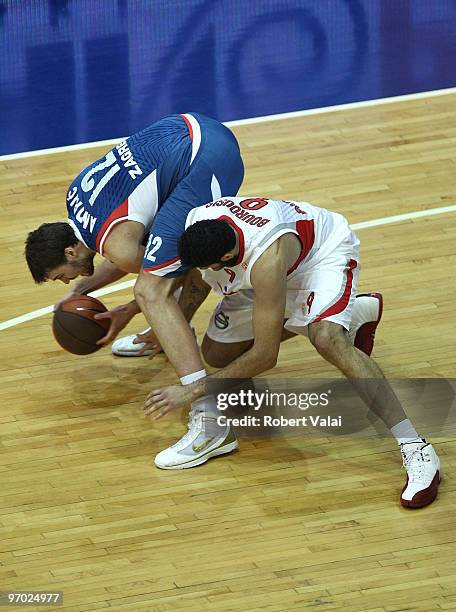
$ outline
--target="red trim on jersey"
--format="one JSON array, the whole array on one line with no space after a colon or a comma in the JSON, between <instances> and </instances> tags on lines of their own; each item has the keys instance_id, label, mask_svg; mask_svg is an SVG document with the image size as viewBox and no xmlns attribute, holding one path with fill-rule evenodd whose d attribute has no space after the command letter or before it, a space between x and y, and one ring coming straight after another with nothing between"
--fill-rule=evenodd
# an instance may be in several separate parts
<instances>
[{"instance_id":1,"label":"red trim on jersey","mask_svg":"<svg viewBox=\"0 0 456 612\"><path fill-rule=\"evenodd\" d=\"M146 268L144 268L144 271L148 272L161 269L171 265L179 261L179 257L177 257L169 261L159 265Z\"/></svg>"},{"instance_id":2,"label":"red trim on jersey","mask_svg":"<svg viewBox=\"0 0 456 612\"><path fill-rule=\"evenodd\" d=\"M96 240L96 248L99 253L100 244L105 234L107 238L107 236L113 228L108 227L114 222L123 218L123 220L128 220L128 197L115 209L111 213L107 219L106 219L97 235ZM99 254L103 254L102 252Z\"/></svg>"},{"instance_id":3,"label":"red trim on jersey","mask_svg":"<svg viewBox=\"0 0 456 612\"><path fill-rule=\"evenodd\" d=\"M229 278L229 281L231 284L236 276L236 273L232 270L229 268L224 268L224 271L228 274Z\"/></svg>"},{"instance_id":4,"label":"red trim on jersey","mask_svg":"<svg viewBox=\"0 0 456 612\"><path fill-rule=\"evenodd\" d=\"M186 124L188 129L191 141L193 142L193 129L191 124L189 120L182 114L180 116L182 117Z\"/></svg>"},{"instance_id":5,"label":"red trim on jersey","mask_svg":"<svg viewBox=\"0 0 456 612\"><path fill-rule=\"evenodd\" d=\"M294 264L290 268L287 272L287 275L291 274L299 265L308 254L313 246L315 238L314 220L300 220L296 222L296 228L301 244L301 252Z\"/></svg>"},{"instance_id":6,"label":"red trim on jersey","mask_svg":"<svg viewBox=\"0 0 456 612\"><path fill-rule=\"evenodd\" d=\"M239 254L237 259L234 265L239 265L242 261L244 257L245 249L245 241L242 229L236 225L236 223L228 216L223 215L217 218L220 220L227 221L233 228L236 232L238 236L239 240Z\"/></svg>"},{"instance_id":7,"label":"red trim on jersey","mask_svg":"<svg viewBox=\"0 0 456 612\"><path fill-rule=\"evenodd\" d=\"M346 285L344 291L342 295L336 303L331 306L318 316L315 320L317 322L341 312L346 308L349 302L352 287L353 275L352 270L357 267L357 262L352 259L348 263L347 278Z\"/></svg>"}]
</instances>

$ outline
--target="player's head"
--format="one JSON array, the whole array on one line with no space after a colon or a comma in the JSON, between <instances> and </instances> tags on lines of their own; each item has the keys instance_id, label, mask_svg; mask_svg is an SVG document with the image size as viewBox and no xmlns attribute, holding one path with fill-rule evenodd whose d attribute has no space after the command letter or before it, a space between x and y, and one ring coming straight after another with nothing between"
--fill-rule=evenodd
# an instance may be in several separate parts
<instances>
[{"instance_id":1,"label":"player's head","mask_svg":"<svg viewBox=\"0 0 456 612\"><path fill-rule=\"evenodd\" d=\"M236 264L239 252L239 248L236 231L226 221L215 219L210 219L197 222L186 229L179 241L179 254L182 264L189 267L205 268L209 267L214 270L219 270L225 267L230 267Z\"/></svg>"},{"instance_id":2,"label":"player's head","mask_svg":"<svg viewBox=\"0 0 456 612\"><path fill-rule=\"evenodd\" d=\"M29 233L25 245L25 255L29 269L36 283L42 283L48 280L60 280L66 284L78 276L89 276L93 274L94 270L93 260L94 254L78 240L72 228L67 222L44 223L37 229Z\"/></svg>"}]
</instances>

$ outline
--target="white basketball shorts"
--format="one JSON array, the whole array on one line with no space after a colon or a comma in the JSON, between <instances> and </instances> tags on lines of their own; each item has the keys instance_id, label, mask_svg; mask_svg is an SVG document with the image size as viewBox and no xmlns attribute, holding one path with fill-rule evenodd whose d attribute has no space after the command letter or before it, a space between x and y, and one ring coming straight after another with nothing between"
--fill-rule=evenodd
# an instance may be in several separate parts
<instances>
[{"instance_id":1,"label":"white basketball shorts","mask_svg":"<svg viewBox=\"0 0 456 612\"><path fill-rule=\"evenodd\" d=\"M285 316L285 328L296 334L307 335L306 327L311 323L323 320L334 322L349 330L358 281L360 265L359 248L359 241L354 233L350 234L323 258L318 258L318 251L309 259L301 264L290 276L287 283L287 296ZM253 310L254 290L244 290L232 295L224 297L213 312L206 334L215 342L232 343L250 340L254 337L253 330Z\"/></svg>"}]
</instances>

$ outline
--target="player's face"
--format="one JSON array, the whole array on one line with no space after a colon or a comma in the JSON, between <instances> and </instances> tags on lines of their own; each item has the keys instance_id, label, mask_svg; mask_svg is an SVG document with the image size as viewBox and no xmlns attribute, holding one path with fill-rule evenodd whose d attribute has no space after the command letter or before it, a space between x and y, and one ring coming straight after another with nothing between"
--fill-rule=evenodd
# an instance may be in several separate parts
<instances>
[{"instance_id":1,"label":"player's face","mask_svg":"<svg viewBox=\"0 0 456 612\"><path fill-rule=\"evenodd\" d=\"M77 259L72 261L68 261L52 270L48 274L48 278L54 281L59 280L64 283L67 284L79 276L91 276L94 272L94 266L93 261L94 255L90 254L81 253Z\"/></svg>"}]
</instances>

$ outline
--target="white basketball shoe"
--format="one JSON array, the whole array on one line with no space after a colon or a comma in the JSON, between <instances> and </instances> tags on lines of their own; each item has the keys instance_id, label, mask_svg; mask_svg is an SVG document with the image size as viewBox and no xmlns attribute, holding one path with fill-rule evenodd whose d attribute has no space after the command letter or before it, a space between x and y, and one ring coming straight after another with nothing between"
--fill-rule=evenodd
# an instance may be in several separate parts
<instances>
[{"instance_id":1,"label":"white basketball shoe","mask_svg":"<svg viewBox=\"0 0 456 612\"><path fill-rule=\"evenodd\" d=\"M113 342L111 351L115 355L125 357L146 357L152 353L152 349L145 350L144 352L140 352L147 344L142 342L138 343L133 342L136 337L136 333L119 339ZM150 331L151 327L138 333L143 334ZM190 326L196 337L195 329L190 325Z\"/></svg>"},{"instance_id":2,"label":"white basketball shoe","mask_svg":"<svg viewBox=\"0 0 456 612\"><path fill-rule=\"evenodd\" d=\"M400 501L403 506L411 508L421 508L428 505L434 501L437 495L438 489L441 479L441 470L440 461L432 445L423 438L418 441L407 442L400 445L403 461L403 465L407 473L407 481L402 491Z\"/></svg>"},{"instance_id":3,"label":"white basketball shoe","mask_svg":"<svg viewBox=\"0 0 456 612\"><path fill-rule=\"evenodd\" d=\"M147 350L143 353L139 352L145 347L145 343L138 343L134 344L133 342L136 337L136 333L119 339L113 342L112 347L112 353L115 355L127 357L136 357L147 356L151 354L152 350ZM146 329L141 332L138 332L142 334L150 331L151 327Z\"/></svg>"},{"instance_id":4,"label":"white basketball shoe","mask_svg":"<svg viewBox=\"0 0 456 612\"><path fill-rule=\"evenodd\" d=\"M194 409L189 412L188 432L175 444L157 454L155 458L155 465L162 469L183 469L197 466L216 456L229 453L238 448L238 443L230 425L221 426L217 422L217 417L213 414Z\"/></svg>"}]
</instances>

